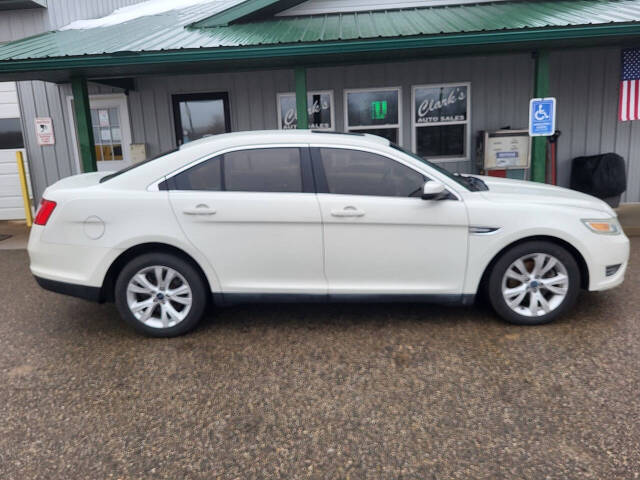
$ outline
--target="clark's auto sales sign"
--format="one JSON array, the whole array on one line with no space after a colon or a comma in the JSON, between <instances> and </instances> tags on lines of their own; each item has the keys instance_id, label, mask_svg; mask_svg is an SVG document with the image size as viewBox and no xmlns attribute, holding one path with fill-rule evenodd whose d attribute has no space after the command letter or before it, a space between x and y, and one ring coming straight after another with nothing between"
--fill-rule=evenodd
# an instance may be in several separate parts
<instances>
[{"instance_id":1,"label":"clark's auto sales sign","mask_svg":"<svg viewBox=\"0 0 640 480\"><path fill-rule=\"evenodd\" d=\"M324 92L310 92L308 95L308 126L310 129L333 130L333 92L329 91ZM297 128L297 110L295 93L278 94L278 120L279 128L285 130Z\"/></svg>"},{"instance_id":2,"label":"clark's auto sales sign","mask_svg":"<svg viewBox=\"0 0 640 480\"><path fill-rule=\"evenodd\" d=\"M467 120L468 110L468 85L459 85L433 86L415 87L415 124L463 122Z\"/></svg>"}]
</instances>

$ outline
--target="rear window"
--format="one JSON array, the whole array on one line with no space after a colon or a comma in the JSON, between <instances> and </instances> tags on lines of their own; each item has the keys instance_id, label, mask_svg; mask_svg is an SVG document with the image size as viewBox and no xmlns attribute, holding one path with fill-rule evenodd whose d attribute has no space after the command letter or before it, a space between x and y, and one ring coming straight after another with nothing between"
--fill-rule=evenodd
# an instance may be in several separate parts
<instances>
[{"instance_id":1,"label":"rear window","mask_svg":"<svg viewBox=\"0 0 640 480\"><path fill-rule=\"evenodd\" d=\"M135 163L129 166L111 174L105 176L100 179L100 183L103 183L116 177L122 174L135 169L141 166L153 161L157 159L178 151L178 147L164 152L157 155L141 162Z\"/></svg>"}]
</instances>

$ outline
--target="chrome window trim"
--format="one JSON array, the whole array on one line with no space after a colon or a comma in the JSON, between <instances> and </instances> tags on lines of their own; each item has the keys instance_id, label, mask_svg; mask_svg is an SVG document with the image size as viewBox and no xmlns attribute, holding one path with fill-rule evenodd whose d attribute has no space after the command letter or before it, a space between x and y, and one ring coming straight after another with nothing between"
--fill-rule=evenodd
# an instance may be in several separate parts
<instances>
[{"instance_id":1,"label":"chrome window trim","mask_svg":"<svg viewBox=\"0 0 640 480\"><path fill-rule=\"evenodd\" d=\"M159 184L181 173L206 161L227 153L238 151L271 148L308 148L308 143L287 143L285 144L261 144L237 146L224 148L214 153L210 153L198 158L183 166L173 171L161 178L148 185L146 191L159 191Z\"/></svg>"}]
</instances>

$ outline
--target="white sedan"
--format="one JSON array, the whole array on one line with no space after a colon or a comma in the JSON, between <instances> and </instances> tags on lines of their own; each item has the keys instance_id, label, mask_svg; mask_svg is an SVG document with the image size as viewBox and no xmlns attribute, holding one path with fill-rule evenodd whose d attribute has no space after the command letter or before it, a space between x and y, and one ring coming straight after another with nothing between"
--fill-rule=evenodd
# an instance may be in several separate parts
<instances>
[{"instance_id":1,"label":"white sedan","mask_svg":"<svg viewBox=\"0 0 640 480\"><path fill-rule=\"evenodd\" d=\"M29 241L30 269L42 288L97 301L114 301L122 317L138 331L155 336L174 336L194 329L210 301L217 305L251 301L430 301L469 304L483 292L497 313L507 321L520 324L538 324L551 321L571 309L581 289L600 292L623 283L630 247L613 210L601 200L563 188L521 181L452 174L376 136L303 131L233 133L207 138L117 173L89 173L62 179L45 191Z\"/></svg>"}]
</instances>

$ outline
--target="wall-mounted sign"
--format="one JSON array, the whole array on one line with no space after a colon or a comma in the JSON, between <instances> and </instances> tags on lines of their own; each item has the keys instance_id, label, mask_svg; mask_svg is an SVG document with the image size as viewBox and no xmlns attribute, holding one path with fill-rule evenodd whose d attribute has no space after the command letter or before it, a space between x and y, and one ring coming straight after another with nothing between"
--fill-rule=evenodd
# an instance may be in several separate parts
<instances>
[{"instance_id":1,"label":"wall-mounted sign","mask_svg":"<svg viewBox=\"0 0 640 480\"><path fill-rule=\"evenodd\" d=\"M463 122L468 119L468 85L464 84L457 85L427 86L414 87L414 100L415 124Z\"/></svg>"},{"instance_id":2,"label":"wall-mounted sign","mask_svg":"<svg viewBox=\"0 0 640 480\"><path fill-rule=\"evenodd\" d=\"M551 136L555 134L556 112L556 99L552 97L547 98L535 98L530 100L529 121L529 136Z\"/></svg>"},{"instance_id":3,"label":"wall-mounted sign","mask_svg":"<svg viewBox=\"0 0 640 480\"><path fill-rule=\"evenodd\" d=\"M52 119L49 117L40 117L35 119L36 137L37 137L38 145L42 146L51 145L55 145L55 140L52 123Z\"/></svg>"},{"instance_id":4,"label":"wall-mounted sign","mask_svg":"<svg viewBox=\"0 0 640 480\"><path fill-rule=\"evenodd\" d=\"M308 128L319 130L334 130L334 124L333 91L319 91L317 92L308 92ZM295 93L282 93L277 95L278 113L278 121L279 129L287 130L297 128L297 115L296 98Z\"/></svg>"}]
</instances>

